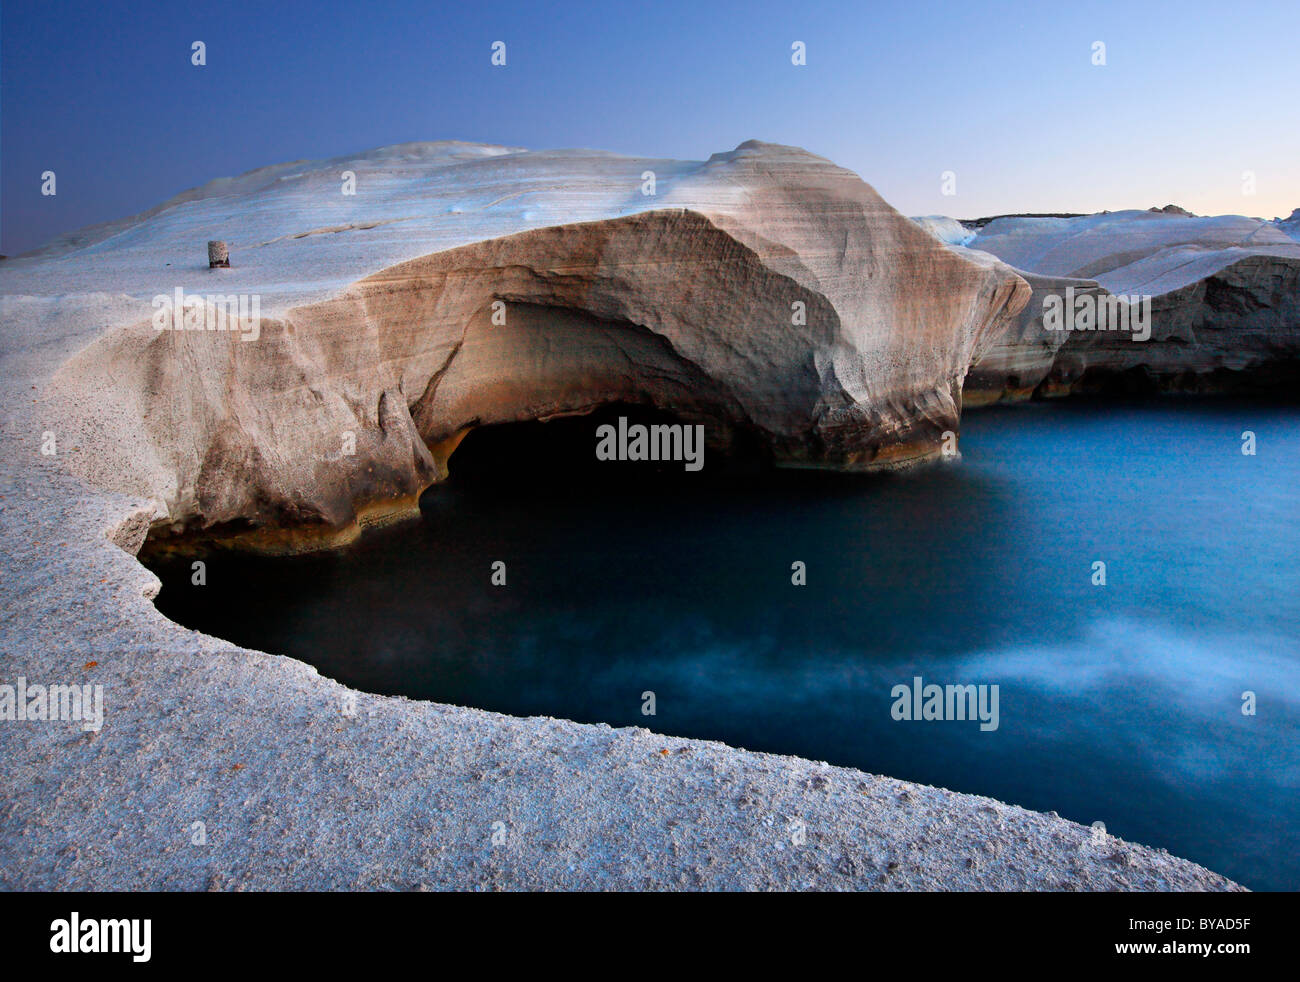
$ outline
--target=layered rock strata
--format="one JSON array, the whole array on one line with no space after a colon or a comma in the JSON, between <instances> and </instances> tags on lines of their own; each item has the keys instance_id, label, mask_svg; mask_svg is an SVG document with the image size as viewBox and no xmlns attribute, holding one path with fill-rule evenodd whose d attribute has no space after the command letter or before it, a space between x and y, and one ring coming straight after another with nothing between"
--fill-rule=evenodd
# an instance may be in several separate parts
<instances>
[{"instance_id":1,"label":"layered rock strata","mask_svg":"<svg viewBox=\"0 0 1300 982\"><path fill-rule=\"evenodd\" d=\"M1234 216L1199 218L1169 207L1160 211L1130 211L1069 218L1013 217L994 219L981 227L968 248L993 254L1019 270L1035 291L1012 330L972 369L966 388L966 405L1110 390L1193 392L1253 392L1291 389L1300 377L1300 247L1274 223ZM1110 297L1124 298L1124 305L1150 303L1150 332L1103 330L1048 330L1044 320L1045 303L1065 299L1067 288L1080 304L1100 305Z\"/></svg>"},{"instance_id":2,"label":"layered rock strata","mask_svg":"<svg viewBox=\"0 0 1300 982\"><path fill-rule=\"evenodd\" d=\"M749 142L703 163L650 166L600 154L553 156L513 152L416 156L426 172L370 191L364 219L327 225L301 213L337 190L322 186L332 165L307 166L251 187L247 175L103 234L90 233L31 260L44 268L81 261L124 265L160 309L101 333L58 372L47 394L79 473L99 485L157 502L156 532L239 537L246 545L288 551L347 539L363 524L410 511L423 488L444 476L457 441L475 426L583 413L611 403L643 404L703 425L712 452L726 451L740 435L777 465L855 470L906 465L938 454L945 431L957 430L965 374L1020 314L1031 293L1026 281L987 253L949 250L902 217L856 176L802 150ZM246 216L258 216L260 243L231 243L234 268L185 278L158 272L183 232L201 244ZM249 288L263 317L223 320L213 310ZM319 260L332 282L306 302L292 301ZM462 241L437 249L418 233L448 228ZM501 217L494 207L521 198L530 206ZM386 164L392 148L370 155ZM588 220L554 221L563 212ZM467 221L471 209L493 214Z\"/></svg>"}]
</instances>

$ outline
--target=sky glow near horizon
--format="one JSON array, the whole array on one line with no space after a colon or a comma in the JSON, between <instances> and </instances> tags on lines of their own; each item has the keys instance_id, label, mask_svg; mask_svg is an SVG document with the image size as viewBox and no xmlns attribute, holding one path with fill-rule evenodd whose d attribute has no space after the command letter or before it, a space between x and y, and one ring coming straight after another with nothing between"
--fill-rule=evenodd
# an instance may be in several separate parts
<instances>
[{"instance_id":1,"label":"sky glow near horizon","mask_svg":"<svg viewBox=\"0 0 1300 982\"><path fill-rule=\"evenodd\" d=\"M534 148L587 147L645 156L702 159L752 138L798 145L855 171L904 214L974 217L1013 212L1085 212L1177 204L1199 214L1289 215L1300 201L1300 62L1289 49L1300 30L1299 3L1008 3L649 3L644 5L407 2L262 5L236 0L203 9L168 3L10 2L0 12L0 252L15 255L80 226L126 217L209 180L288 160L332 157L406 141L455 139ZM41 196L41 173L57 173L57 196ZM507 66L491 65L491 44L506 41ZM189 64L194 40L206 43L207 65ZM791 65L791 44L806 44L807 65ZM942 194L944 172L955 174L956 195ZM1096 41L1106 44L1106 65L1092 64Z\"/></svg>"}]
</instances>

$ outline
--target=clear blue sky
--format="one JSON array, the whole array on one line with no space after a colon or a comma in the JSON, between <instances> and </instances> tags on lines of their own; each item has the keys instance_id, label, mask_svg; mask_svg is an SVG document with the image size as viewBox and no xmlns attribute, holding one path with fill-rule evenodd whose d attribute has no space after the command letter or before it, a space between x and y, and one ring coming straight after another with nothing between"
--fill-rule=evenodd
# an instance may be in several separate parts
<instances>
[{"instance_id":1,"label":"clear blue sky","mask_svg":"<svg viewBox=\"0 0 1300 982\"><path fill-rule=\"evenodd\" d=\"M740 2L390 2L112 2L5 0L0 18L1 253L16 254L69 229L134 213L209 179L291 159L326 157L409 140L462 139L533 147L592 147L657 156L702 158L751 138L802 145L856 171L905 213L974 216L1015 211L1085 211L1177 203L1200 213L1287 214L1300 204L1300 2L1107 2ZM57 197L40 196L40 173L57 172ZM490 45L507 42L508 65L492 68ZM791 42L807 43L807 66L790 65ZM940 195L940 174L957 173L957 196ZM207 66L189 64L194 40L207 43ZM1093 41L1106 42L1106 66L1091 65ZM1242 172L1255 172L1257 194L1242 195Z\"/></svg>"}]
</instances>

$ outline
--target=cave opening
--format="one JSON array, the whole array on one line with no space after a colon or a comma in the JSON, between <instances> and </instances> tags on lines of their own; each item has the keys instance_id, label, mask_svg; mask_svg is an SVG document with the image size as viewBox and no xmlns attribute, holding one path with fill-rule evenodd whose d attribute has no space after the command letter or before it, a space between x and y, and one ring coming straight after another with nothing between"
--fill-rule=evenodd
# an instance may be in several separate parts
<instances>
[{"instance_id":1,"label":"cave opening","mask_svg":"<svg viewBox=\"0 0 1300 982\"><path fill-rule=\"evenodd\" d=\"M771 453L756 433L693 413L677 413L647 405L615 401L584 414L477 426L464 437L448 460L449 484L457 488L510 487L565 487L604 488L723 481L772 471Z\"/></svg>"}]
</instances>

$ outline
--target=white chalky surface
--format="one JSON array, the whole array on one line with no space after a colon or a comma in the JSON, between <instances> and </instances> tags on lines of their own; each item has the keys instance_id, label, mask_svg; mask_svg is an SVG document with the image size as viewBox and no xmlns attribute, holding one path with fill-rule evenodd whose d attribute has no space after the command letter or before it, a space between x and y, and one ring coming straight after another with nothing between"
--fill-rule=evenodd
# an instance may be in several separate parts
<instances>
[{"instance_id":1,"label":"white chalky surface","mask_svg":"<svg viewBox=\"0 0 1300 982\"><path fill-rule=\"evenodd\" d=\"M68 242L39 256L0 263L0 474L0 682L102 683L106 721L96 735L73 723L0 722L0 885L8 889L845 889L1220 890L1241 888L1194 863L1057 818L993 801L791 757L750 753L720 744L543 718L518 719L470 709L357 693L354 717L341 712L349 690L296 660L239 648L170 623L152 607L157 579L112 541L148 503L94 491L39 451L46 420L39 394L59 365L105 329L148 315L164 262L206 276L206 239L229 240L234 267L221 284L227 292L261 291L283 305L327 296L356 278L343 237L363 236L376 268L491 234L615 213L614 196L626 195L628 211L644 207L626 188L650 165L666 185L700 165L592 155L620 177L593 191L588 167L582 192L464 204L481 212L460 226L419 216L415 186L459 158L510 157L506 148L429 144L389 148L347 161L266 169L228 182L315 181L350 164L361 182L395 182L382 207L369 210L365 198L285 197L283 215L213 213L202 191L158 215L173 237L133 246L134 225L126 221L86 246ZM371 222L389 223L319 233L310 268L295 266L295 233ZM191 844L195 822L205 825L207 845ZM806 826L806 843L791 842L792 822Z\"/></svg>"}]
</instances>

